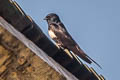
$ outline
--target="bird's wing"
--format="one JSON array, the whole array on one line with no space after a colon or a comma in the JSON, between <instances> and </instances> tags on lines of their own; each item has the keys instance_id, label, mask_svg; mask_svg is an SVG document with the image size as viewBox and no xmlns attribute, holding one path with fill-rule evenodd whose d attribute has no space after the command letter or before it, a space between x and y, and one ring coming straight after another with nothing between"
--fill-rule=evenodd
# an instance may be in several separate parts
<instances>
[{"instance_id":1,"label":"bird's wing","mask_svg":"<svg viewBox=\"0 0 120 80\"><path fill-rule=\"evenodd\" d=\"M71 36L67 31L63 24L62 23L60 24L54 24L50 25L53 26L57 28L58 29L54 29L54 31L57 37L64 45L65 48L66 46L69 50L73 51L73 47L75 51L80 51L78 55L77 53L78 56L80 54L85 55L85 54L80 48L76 42L75 42Z\"/></svg>"},{"instance_id":2,"label":"bird's wing","mask_svg":"<svg viewBox=\"0 0 120 80\"><path fill-rule=\"evenodd\" d=\"M71 36L67 31L63 24L61 23L59 24L55 24L51 25L54 26L58 29L54 29L55 31L55 33L57 37L61 42L65 48L69 49L71 51L75 54L77 55L85 61L90 64L93 62L99 66L101 69L101 66L86 54L84 52L74 40Z\"/></svg>"},{"instance_id":3,"label":"bird's wing","mask_svg":"<svg viewBox=\"0 0 120 80\"><path fill-rule=\"evenodd\" d=\"M65 46L74 46L75 44L75 42L67 31L63 24L61 23L59 24L54 24L52 25L56 27L56 29L54 29L54 31L57 37L64 45Z\"/></svg>"}]
</instances>

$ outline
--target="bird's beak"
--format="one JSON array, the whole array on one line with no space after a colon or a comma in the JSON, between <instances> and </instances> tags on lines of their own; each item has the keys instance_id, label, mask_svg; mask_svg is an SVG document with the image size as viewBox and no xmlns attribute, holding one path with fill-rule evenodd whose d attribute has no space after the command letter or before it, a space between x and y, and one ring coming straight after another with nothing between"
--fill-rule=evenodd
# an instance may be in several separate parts
<instances>
[{"instance_id":1,"label":"bird's beak","mask_svg":"<svg viewBox=\"0 0 120 80\"><path fill-rule=\"evenodd\" d=\"M45 17L44 20L45 20L49 19Z\"/></svg>"}]
</instances>

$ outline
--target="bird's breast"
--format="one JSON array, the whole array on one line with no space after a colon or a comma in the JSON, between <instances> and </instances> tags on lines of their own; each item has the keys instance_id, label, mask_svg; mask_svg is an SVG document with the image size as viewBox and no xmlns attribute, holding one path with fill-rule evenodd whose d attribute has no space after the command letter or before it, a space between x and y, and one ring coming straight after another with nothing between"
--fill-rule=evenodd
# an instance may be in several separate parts
<instances>
[{"instance_id":1,"label":"bird's breast","mask_svg":"<svg viewBox=\"0 0 120 80\"><path fill-rule=\"evenodd\" d=\"M49 35L52 39L57 37L53 31L52 30L48 30Z\"/></svg>"}]
</instances>

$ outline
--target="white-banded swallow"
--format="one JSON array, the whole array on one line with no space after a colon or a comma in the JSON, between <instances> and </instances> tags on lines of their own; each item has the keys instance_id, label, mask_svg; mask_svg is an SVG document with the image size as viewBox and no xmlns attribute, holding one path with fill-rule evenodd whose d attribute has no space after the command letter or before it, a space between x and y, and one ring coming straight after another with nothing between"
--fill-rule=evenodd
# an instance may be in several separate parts
<instances>
[{"instance_id":1,"label":"white-banded swallow","mask_svg":"<svg viewBox=\"0 0 120 80\"><path fill-rule=\"evenodd\" d=\"M66 29L64 25L60 20L59 16L58 15L54 13L51 13L47 15L44 20L46 20L48 24L48 32L50 36L55 42L58 46L62 48L67 49L70 51L71 51L85 61L90 64L93 62L99 66L101 69L101 66L86 54L84 52L75 41L71 36Z\"/></svg>"}]
</instances>

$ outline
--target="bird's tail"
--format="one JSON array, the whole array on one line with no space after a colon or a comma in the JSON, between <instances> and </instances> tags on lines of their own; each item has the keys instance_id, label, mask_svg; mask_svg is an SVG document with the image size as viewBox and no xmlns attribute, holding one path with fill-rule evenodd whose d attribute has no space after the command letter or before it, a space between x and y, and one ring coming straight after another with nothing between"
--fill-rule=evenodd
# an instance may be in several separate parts
<instances>
[{"instance_id":1,"label":"bird's tail","mask_svg":"<svg viewBox=\"0 0 120 80\"><path fill-rule=\"evenodd\" d=\"M102 69L102 67L95 61L87 55L86 56L86 57L96 64L96 65Z\"/></svg>"},{"instance_id":2,"label":"bird's tail","mask_svg":"<svg viewBox=\"0 0 120 80\"><path fill-rule=\"evenodd\" d=\"M86 54L77 46L71 49L73 53L74 53L79 56L79 57L85 61L90 64L93 62L99 67L102 69L102 67L95 61Z\"/></svg>"}]
</instances>

